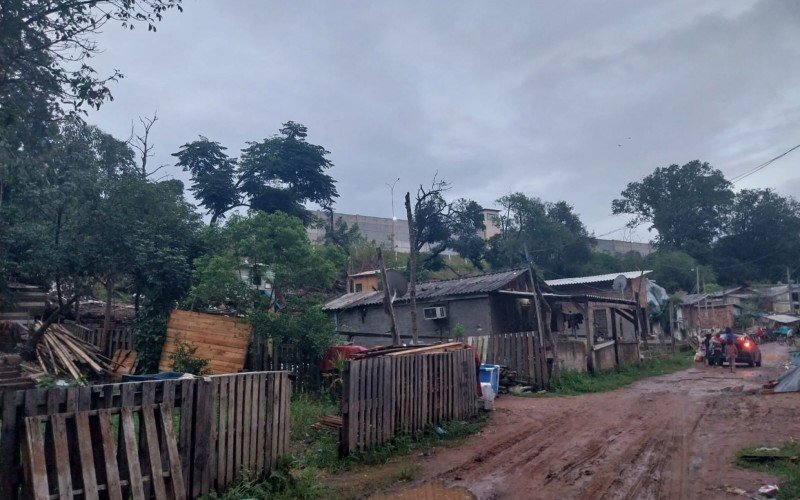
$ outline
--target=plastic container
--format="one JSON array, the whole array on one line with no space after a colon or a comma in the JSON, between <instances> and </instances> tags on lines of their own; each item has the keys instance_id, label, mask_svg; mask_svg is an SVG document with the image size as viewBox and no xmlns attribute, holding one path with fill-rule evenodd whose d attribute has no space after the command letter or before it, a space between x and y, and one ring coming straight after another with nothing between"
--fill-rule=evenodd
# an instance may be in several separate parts
<instances>
[{"instance_id":1,"label":"plastic container","mask_svg":"<svg viewBox=\"0 0 800 500\"><path fill-rule=\"evenodd\" d=\"M480 382L485 382L490 384L495 395L499 393L499 385L500 365L481 364L479 374L480 378Z\"/></svg>"},{"instance_id":2,"label":"plastic container","mask_svg":"<svg viewBox=\"0 0 800 500\"><path fill-rule=\"evenodd\" d=\"M483 409L489 411L493 410L493 403L496 395L492 388L491 384L487 382L481 382L481 390L482 396L480 399Z\"/></svg>"}]
</instances>

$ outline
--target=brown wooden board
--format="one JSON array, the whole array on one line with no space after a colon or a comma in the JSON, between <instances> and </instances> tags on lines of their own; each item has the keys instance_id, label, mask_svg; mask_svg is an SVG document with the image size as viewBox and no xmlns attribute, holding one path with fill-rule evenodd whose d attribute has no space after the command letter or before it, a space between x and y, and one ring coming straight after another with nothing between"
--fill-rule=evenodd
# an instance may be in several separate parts
<instances>
[{"instance_id":1,"label":"brown wooden board","mask_svg":"<svg viewBox=\"0 0 800 500\"><path fill-rule=\"evenodd\" d=\"M173 364L169 356L175 352L178 340L197 347L195 356L209 360L208 368L212 373L219 374L235 373L243 368L252 331L251 325L231 317L184 311L175 309L171 314L167 330L167 336L162 353L159 369L163 371L171 370Z\"/></svg>"}]
</instances>

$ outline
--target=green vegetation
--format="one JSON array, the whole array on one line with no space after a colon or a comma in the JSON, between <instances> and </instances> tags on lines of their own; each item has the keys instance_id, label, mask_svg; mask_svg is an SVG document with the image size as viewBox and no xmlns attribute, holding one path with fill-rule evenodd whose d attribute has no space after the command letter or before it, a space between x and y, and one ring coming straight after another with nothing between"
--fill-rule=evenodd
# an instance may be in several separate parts
<instances>
[{"instance_id":1,"label":"green vegetation","mask_svg":"<svg viewBox=\"0 0 800 500\"><path fill-rule=\"evenodd\" d=\"M575 395L611 391L625 386L644 378L667 374L689 368L693 361L690 353L682 352L663 359L657 359L643 362L637 366L628 366L594 375L582 372L570 371L561 371L561 384L555 388L556 395ZM524 396L537 396L537 394L523 393Z\"/></svg>"},{"instance_id":2,"label":"green vegetation","mask_svg":"<svg viewBox=\"0 0 800 500\"><path fill-rule=\"evenodd\" d=\"M343 458L338 457L338 437L335 432L327 429L314 430L310 427L323 414L336 412L338 408L327 399L316 399L303 395L294 399L291 406L292 417L291 438L295 441L302 440L295 448L297 464L303 467L311 467L329 471L337 471L361 465L374 465L386 463L389 459L416 451L427 450L443 442L452 442L480 431L485 423L485 417L467 421L449 421L442 424L441 428L447 433L441 438L432 427L417 435L401 435L381 446L367 451L353 453Z\"/></svg>"},{"instance_id":3,"label":"green vegetation","mask_svg":"<svg viewBox=\"0 0 800 500\"><path fill-rule=\"evenodd\" d=\"M285 461L264 480L256 480L251 473L245 472L240 473L231 485L221 494L212 493L204 498L208 500L216 499L223 500L239 500L248 498L257 499L269 498L274 499L312 499L329 497L328 490L320 481L315 468L293 469L290 461Z\"/></svg>"},{"instance_id":4,"label":"green vegetation","mask_svg":"<svg viewBox=\"0 0 800 500\"><path fill-rule=\"evenodd\" d=\"M753 447L740 450L737 454L734 464L740 467L762 471L783 478L780 484L777 499L795 499L800 498L800 453L800 445L792 440L781 444L775 449L764 449L764 447Z\"/></svg>"},{"instance_id":5,"label":"green vegetation","mask_svg":"<svg viewBox=\"0 0 800 500\"><path fill-rule=\"evenodd\" d=\"M333 496L333 492L325 484L324 476L359 467L382 465L394 458L414 452L423 452L441 444L457 444L462 439L481 430L487 420L483 417L469 421L451 421L443 423L440 427L447 433L440 437L432 427L417 435L403 435L375 449L355 453L343 458L338 456L338 437L335 431L328 429L314 429L310 427L324 414L336 413L339 405L324 397L317 398L303 394L294 398L291 405L291 454L266 480L256 481L247 473L241 474L233 484L221 495L208 497L216 499L263 498L321 498ZM421 467L415 463L403 463L388 475L389 482L410 481L420 473Z\"/></svg>"}]
</instances>

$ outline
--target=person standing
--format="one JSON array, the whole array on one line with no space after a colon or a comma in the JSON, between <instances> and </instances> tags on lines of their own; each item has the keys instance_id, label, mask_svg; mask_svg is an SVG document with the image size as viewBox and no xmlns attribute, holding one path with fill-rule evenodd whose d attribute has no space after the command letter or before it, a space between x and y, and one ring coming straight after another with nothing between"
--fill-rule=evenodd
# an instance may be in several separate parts
<instances>
[{"instance_id":1,"label":"person standing","mask_svg":"<svg viewBox=\"0 0 800 500\"><path fill-rule=\"evenodd\" d=\"M726 327L725 331L726 353L731 373L735 371L736 358L738 354L738 350L736 346L736 336L732 331L730 327Z\"/></svg>"}]
</instances>

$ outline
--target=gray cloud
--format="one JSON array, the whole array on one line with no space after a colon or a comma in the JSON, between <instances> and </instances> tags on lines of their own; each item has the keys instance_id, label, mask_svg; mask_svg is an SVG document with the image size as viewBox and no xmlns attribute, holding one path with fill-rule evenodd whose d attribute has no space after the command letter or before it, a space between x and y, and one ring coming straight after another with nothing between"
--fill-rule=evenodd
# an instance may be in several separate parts
<instances>
[{"instance_id":1,"label":"gray cloud","mask_svg":"<svg viewBox=\"0 0 800 500\"><path fill-rule=\"evenodd\" d=\"M109 29L99 40L105 51L96 61L99 69L119 68L128 76L114 88L116 99L89 118L115 135L127 136L132 118L159 109L156 163L173 163L169 154L200 133L223 143L236 155L246 141L267 138L286 120L302 121L310 128L310 140L330 149L340 193L339 211L390 216L389 191L385 184L401 177L394 194L398 208L402 193L430 180L434 172L453 183L452 195L470 197L489 207L501 195L518 190L550 200L564 199L573 204L591 229L599 235L622 226L626 219L610 215L610 203L628 183L663 165L702 159L734 176L797 144L800 62L797 40L800 8L794 1L685 1L673 2L305 2L188 2L184 14L170 13L156 34ZM739 187L769 186L796 197L800 194L797 177L798 153L743 181ZM612 236L645 239L651 236L643 229Z\"/></svg>"}]
</instances>

